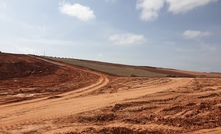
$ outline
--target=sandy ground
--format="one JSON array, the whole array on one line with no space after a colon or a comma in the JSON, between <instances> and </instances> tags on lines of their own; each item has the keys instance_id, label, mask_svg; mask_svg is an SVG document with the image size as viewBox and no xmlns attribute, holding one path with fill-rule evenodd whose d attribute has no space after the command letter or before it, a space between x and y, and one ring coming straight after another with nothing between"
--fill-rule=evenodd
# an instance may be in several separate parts
<instances>
[{"instance_id":1,"label":"sandy ground","mask_svg":"<svg viewBox=\"0 0 221 134\"><path fill-rule=\"evenodd\" d=\"M80 75L85 75L91 78L96 78L88 84L68 92L43 96L39 98L28 100L8 103L7 101L0 106L0 133L4 134L13 133L17 134L21 133L28 134L49 133L47 134L60 133L72 134L85 133L99 133L103 134L108 133L142 134L151 133L193 133L197 134L204 133L221 133L221 78L155 78L133 77L117 77L109 76L96 72L78 68L63 64L58 68L69 69L69 77L72 72L80 72L79 75L83 82L89 80ZM75 81L70 81L62 86L67 88L69 84L77 82ZM52 74L40 76L43 77L48 77ZM12 79L6 79L2 81L8 81ZM71 78L78 75L74 74ZM6 86L1 83L1 86Z\"/></svg>"},{"instance_id":2,"label":"sandy ground","mask_svg":"<svg viewBox=\"0 0 221 134\"><path fill-rule=\"evenodd\" d=\"M99 76L88 72L84 70L74 68L73 66L62 66L59 62L57 65L46 62L42 62L42 60L25 55L19 55L5 54L1 53L0 56L0 104L11 103L38 98L46 96L51 96L83 87L90 85L96 82L99 78Z\"/></svg>"},{"instance_id":3,"label":"sandy ground","mask_svg":"<svg viewBox=\"0 0 221 134\"><path fill-rule=\"evenodd\" d=\"M175 88L189 83L191 79L173 79L167 83L165 83L145 88L135 89L124 92L119 92L110 94L90 95L85 96L81 97L81 96L88 92L93 91L100 88L104 86L108 83L108 79L105 77L101 77L99 81L91 86L71 92L60 94L60 98L56 98L52 99L44 98L36 100L27 101L19 103L0 106L1 112L1 119L0 128L4 130L12 130L17 128L17 126L25 126L37 123L43 124L48 121L64 117L69 116L87 111L98 109L112 105L118 103L127 99L132 99L149 94L161 91L172 88Z\"/></svg>"}]
</instances>

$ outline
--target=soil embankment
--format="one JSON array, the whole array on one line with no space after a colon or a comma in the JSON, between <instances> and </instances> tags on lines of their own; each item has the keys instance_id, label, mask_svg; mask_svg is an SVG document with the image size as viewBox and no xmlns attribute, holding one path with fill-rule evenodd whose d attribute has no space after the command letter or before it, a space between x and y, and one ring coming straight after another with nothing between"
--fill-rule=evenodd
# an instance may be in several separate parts
<instances>
[{"instance_id":1,"label":"soil embankment","mask_svg":"<svg viewBox=\"0 0 221 134\"><path fill-rule=\"evenodd\" d=\"M76 89L90 85L99 80L99 76L83 71L80 69L75 68L71 66L66 66L56 65L36 58L28 55L12 54L0 53L0 83L1 81L0 88L0 104L2 104L22 101L51 95L51 96Z\"/></svg>"},{"instance_id":2,"label":"soil embankment","mask_svg":"<svg viewBox=\"0 0 221 134\"><path fill-rule=\"evenodd\" d=\"M153 133L157 134L178 133L212 133L216 134L221 133L221 78L208 78L209 76L202 78L188 78L148 77L124 77L105 75L101 73L63 63L26 55L15 55L0 53L0 93L1 97L0 100L0 133L32 134L47 133L52 134L56 133L63 134L104 134L108 133L113 134L117 133L122 134L140 134ZM203 73L185 72L200 76ZM123 69L118 66L117 71ZM160 71L154 73L160 74ZM152 73L147 74L152 76Z\"/></svg>"}]
</instances>

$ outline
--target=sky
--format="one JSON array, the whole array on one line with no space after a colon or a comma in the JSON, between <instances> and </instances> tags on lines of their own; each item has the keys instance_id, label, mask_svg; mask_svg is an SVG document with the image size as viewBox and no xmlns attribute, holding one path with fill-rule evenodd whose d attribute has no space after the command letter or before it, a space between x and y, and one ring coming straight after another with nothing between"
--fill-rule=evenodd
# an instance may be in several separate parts
<instances>
[{"instance_id":1,"label":"sky","mask_svg":"<svg viewBox=\"0 0 221 134\"><path fill-rule=\"evenodd\" d=\"M32 54L81 59L93 60L117 63L133 65L137 65L161 67L195 71L212 72L221 72L221 0L15 0L0 0L0 51L9 53Z\"/></svg>"}]
</instances>

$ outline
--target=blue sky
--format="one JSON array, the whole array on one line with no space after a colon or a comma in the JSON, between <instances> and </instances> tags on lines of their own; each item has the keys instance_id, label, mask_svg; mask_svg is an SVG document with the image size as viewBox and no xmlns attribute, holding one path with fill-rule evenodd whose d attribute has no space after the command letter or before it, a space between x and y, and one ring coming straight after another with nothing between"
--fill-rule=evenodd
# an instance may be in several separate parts
<instances>
[{"instance_id":1,"label":"blue sky","mask_svg":"<svg viewBox=\"0 0 221 134\"><path fill-rule=\"evenodd\" d=\"M14 53L36 54L41 55L45 54L50 56L65 57L94 60L135 65L144 65L171 68L198 71L217 72L221 72L221 0L95 0L18 0L0 0L0 51Z\"/></svg>"}]
</instances>

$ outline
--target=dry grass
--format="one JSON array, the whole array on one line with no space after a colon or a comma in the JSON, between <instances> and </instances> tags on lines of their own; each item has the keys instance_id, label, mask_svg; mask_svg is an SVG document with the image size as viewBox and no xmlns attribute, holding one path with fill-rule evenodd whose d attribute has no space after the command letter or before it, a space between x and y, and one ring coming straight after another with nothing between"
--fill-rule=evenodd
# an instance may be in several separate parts
<instances>
[{"instance_id":1,"label":"dry grass","mask_svg":"<svg viewBox=\"0 0 221 134\"><path fill-rule=\"evenodd\" d=\"M88 68L97 71L102 72L108 74L119 76L131 76L148 77L166 77L167 75L165 74L154 72L149 71L135 68L136 67L128 66L121 66L112 64L108 64L110 65L104 63L104 64L98 62L86 61L73 59L65 58L59 58L47 57L47 58L58 61L66 63L73 65Z\"/></svg>"}]
</instances>

